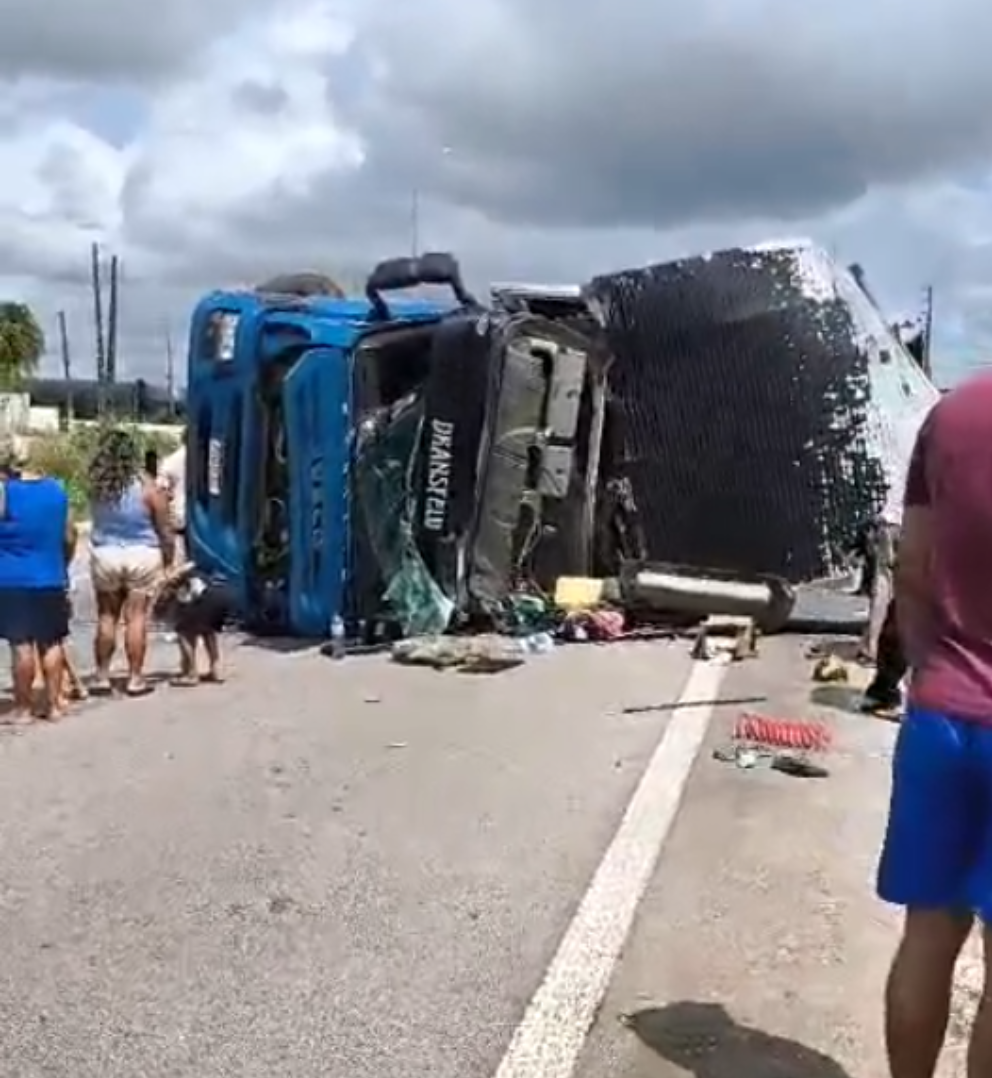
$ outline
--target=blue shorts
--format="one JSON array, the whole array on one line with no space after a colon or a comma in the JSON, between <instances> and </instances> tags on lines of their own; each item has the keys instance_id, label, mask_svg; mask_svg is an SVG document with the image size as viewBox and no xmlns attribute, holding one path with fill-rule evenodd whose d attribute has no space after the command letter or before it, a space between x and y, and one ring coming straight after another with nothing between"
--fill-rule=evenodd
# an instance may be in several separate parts
<instances>
[{"instance_id":1,"label":"blue shorts","mask_svg":"<svg viewBox=\"0 0 992 1078\"><path fill-rule=\"evenodd\" d=\"M877 894L885 901L907 907L973 912L992 925L992 715L988 725L910 706L900 727L893 763L893 781L888 825L878 872Z\"/></svg>"}]
</instances>

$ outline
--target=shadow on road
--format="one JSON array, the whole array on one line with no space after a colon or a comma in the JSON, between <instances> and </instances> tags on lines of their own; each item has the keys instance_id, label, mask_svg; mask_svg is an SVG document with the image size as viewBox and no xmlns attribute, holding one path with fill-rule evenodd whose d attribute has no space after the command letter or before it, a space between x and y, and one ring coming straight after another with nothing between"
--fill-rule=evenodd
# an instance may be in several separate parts
<instances>
[{"instance_id":1,"label":"shadow on road","mask_svg":"<svg viewBox=\"0 0 992 1078\"><path fill-rule=\"evenodd\" d=\"M861 708L864 698L864 689L849 685L825 684L817 686L811 690L810 699L815 706L837 710L852 714L861 714Z\"/></svg>"},{"instance_id":2,"label":"shadow on road","mask_svg":"<svg viewBox=\"0 0 992 1078\"><path fill-rule=\"evenodd\" d=\"M651 1008L630 1014L626 1023L643 1044L663 1058L699 1078L850 1078L849 1073L830 1057L794 1041L738 1024L720 1003L679 1002L662 1008Z\"/></svg>"}]
</instances>

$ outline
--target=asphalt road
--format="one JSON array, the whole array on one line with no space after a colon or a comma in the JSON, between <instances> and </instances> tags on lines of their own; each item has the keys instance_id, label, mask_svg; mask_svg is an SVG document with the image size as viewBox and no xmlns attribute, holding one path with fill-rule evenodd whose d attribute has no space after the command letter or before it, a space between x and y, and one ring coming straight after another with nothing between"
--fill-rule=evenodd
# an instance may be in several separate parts
<instances>
[{"instance_id":1,"label":"asphalt road","mask_svg":"<svg viewBox=\"0 0 992 1078\"><path fill-rule=\"evenodd\" d=\"M249 645L232 649L232 680L227 686L160 690L144 700L90 704L62 725L0 735L0 1078L395 1078L426 1075L448 1078L884 1078L880 998L898 919L872 898L872 875L884 818L894 728L853 714L858 687L812 686L801 639L763 640L760 658L723 671L689 661L685 643L564 648L507 674L474 677L404 669L378 657L334 663L311 650L286 655ZM715 761L742 709L778 717L820 719L835 732L825 780L803 780ZM960 1075L967 1018L981 989L980 959L973 949L961 965L945 1077ZM670 708L684 691L691 701L718 695L724 706Z\"/></svg>"},{"instance_id":2,"label":"asphalt road","mask_svg":"<svg viewBox=\"0 0 992 1078\"><path fill-rule=\"evenodd\" d=\"M280 1076L483 1078L494 1071L669 719L665 713L622 715L623 704L675 700L690 667L685 645L646 645L614 649L574 649L536 658L521 670L486 678L398 668L380 657L335 663L312 652L292 655L239 647L228 686L161 690L146 699L90 705L62 725L0 737L0 932L0 1075L13 1077Z\"/></svg>"}]
</instances>

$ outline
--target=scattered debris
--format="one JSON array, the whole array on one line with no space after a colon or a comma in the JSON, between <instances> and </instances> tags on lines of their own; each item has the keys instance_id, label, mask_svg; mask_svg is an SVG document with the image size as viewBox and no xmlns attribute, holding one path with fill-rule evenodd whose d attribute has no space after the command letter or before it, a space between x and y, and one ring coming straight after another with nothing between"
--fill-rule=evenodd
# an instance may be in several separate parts
<instances>
[{"instance_id":1,"label":"scattered debris","mask_svg":"<svg viewBox=\"0 0 992 1078\"><path fill-rule=\"evenodd\" d=\"M719 698L711 700L673 701L656 704L624 707L621 713L626 715L704 707L711 708L726 706L738 706L761 703L767 701L767 695L736 698Z\"/></svg>"},{"instance_id":2,"label":"scattered debris","mask_svg":"<svg viewBox=\"0 0 992 1078\"><path fill-rule=\"evenodd\" d=\"M823 723L798 720L777 719L755 714L746 713L741 715L735 726L733 734L734 740L775 747L811 751L826 751L832 743L832 731Z\"/></svg>"},{"instance_id":3,"label":"scattered debris","mask_svg":"<svg viewBox=\"0 0 992 1078\"><path fill-rule=\"evenodd\" d=\"M843 661L835 655L829 654L817 660L812 675L813 680L819 683L847 683L849 679L849 673L847 667Z\"/></svg>"},{"instance_id":4,"label":"scattered debris","mask_svg":"<svg viewBox=\"0 0 992 1078\"><path fill-rule=\"evenodd\" d=\"M827 778L830 772L824 767L811 761L806 756L789 753L779 753L756 747L737 745L714 750L713 758L721 762L732 764L739 769L748 770L761 766L793 777L804 778Z\"/></svg>"},{"instance_id":5,"label":"scattered debris","mask_svg":"<svg viewBox=\"0 0 992 1078\"><path fill-rule=\"evenodd\" d=\"M606 582L602 579L587 577L561 576L556 581L554 597L555 606L567 613L578 613L594 609L601 603Z\"/></svg>"},{"instance_id":6,"label":"scattered debris","mask_svg":"<svg viewBox=\"0 0 992 1078\"><path fill-rule=\"evenodd\" d=\"M763 761L769 761L774 754L743 746L732 746L714 750L713 758L721 762L733 764L741 769L751 769Z\"/></svg>"},{"instance_id":7,"label":"scattered debris","mask_svg":"<svg viewBox=\"0 0 992 1078\"><path fill-rule=\"evenodd\" d=\"M705 662L714 656L713 639L718 637L721 645L729 642L732 661L739 661L757 656L758 630L754 617L715 614L707 617L698 629L692 649L692 658Z\"/></svg>"},{"instance_id":8,"label":"scattered debris","mask_svg":"<svg viewBox=\"0 0 992 1078\"><path fill-rule=\"evenodd\" d=\"M622 611L608 608L596 609L583 608L567 613L559 630L559 635L566 642L606 642L621 639L624 635L625 617Z\"/></svg>"},{"instance_id":9,"label":"scattered debris","mask_svg":"<svg viewBox=\"0 0 992 1078\"><path fill-rule=\"evenodd\" d=\"M397 641L392 647L392 659L404 665L426 666L437 670L456 669L464 672L479 673L496 673L522 665L527 653L521 645L521 640L489 634L472 637L442 636L415 637L411 639Z\"/></svg>"},{"instance_id":10,"label":"scattered debris","mask_svg":"<svg viewBox=\"0 0 992 1078\"><path fill-rule=\"evenodd\" d=\"M829 771L821 765L814 763L807 758L783 753L774 756L770 765L772 769L792 777L805 778L824 778L829 777Z\"/></svg>"}]
</instances>

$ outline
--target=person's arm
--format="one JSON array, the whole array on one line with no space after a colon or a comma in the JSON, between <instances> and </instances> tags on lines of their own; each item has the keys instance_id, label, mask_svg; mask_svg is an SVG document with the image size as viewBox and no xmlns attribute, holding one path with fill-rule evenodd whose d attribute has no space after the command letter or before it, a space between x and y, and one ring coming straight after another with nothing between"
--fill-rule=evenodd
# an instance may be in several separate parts
<instances>
[{"instance_id":1,"label":"person's arm","mask_svg":"<svg viewBox=\"0 0 992 1078\"><path fill-rule=\"evenodd\" d=\"M72 517L71 513L67 513L65 530L63 540L63 548L66 567L71 566L75 558L78 545L78 528Z\"/></svg>"},{"instance_id":2,"label":"person's arm","mask_svg":"<svg viewBox=\"0 0 992 1078\"><path fill-rule=\"evenodd\" d=\"M167 494L152 483L148 483L146 487L145 498L153 526L158 538L162 553L164 566L168 571L172 568L176 555L176 539Z\"/></svg>"},{"instance_id":3,"label":"person's arm","mask_svg":"<svg viewBox=\"0 0 992 1078\"><path fill-rule=\"evenodd\" d=\"M907 476L903 519L894 573L894 588L896 619L901 640L910 668L918 666L928 651L933 634L933 528L930 479L928 473L933 426L931 415L921 428L914 447Z\"/></svg>"}]
</instances>

